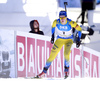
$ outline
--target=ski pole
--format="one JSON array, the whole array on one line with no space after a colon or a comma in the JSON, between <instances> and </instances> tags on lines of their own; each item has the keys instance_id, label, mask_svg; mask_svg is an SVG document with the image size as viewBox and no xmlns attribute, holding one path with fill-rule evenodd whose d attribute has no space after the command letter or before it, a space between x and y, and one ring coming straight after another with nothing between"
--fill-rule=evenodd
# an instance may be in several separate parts
<instances>
[{"instance_id":1,"label":"ski pole","mask_svg":"<svg viewBox=\"0 0 100 85\"><path fill-rule=\"evenodd\" d=\"M64 2L65 10L67 14L66 4L67 5L69 4L66 2Z\"/></svg>"}]
</instances>

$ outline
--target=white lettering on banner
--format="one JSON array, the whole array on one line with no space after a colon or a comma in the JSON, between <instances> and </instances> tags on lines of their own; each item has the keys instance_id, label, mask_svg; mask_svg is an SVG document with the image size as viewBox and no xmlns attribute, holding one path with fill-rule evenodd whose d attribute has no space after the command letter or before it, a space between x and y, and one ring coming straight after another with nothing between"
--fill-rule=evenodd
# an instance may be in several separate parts
<instances>
[{"instance_id":1,"label":"white lettering on banner","mask_svg":"<svg viewBox=\"0 0 100 85\"><path fill-rule=\"evenodd\" d=\"M39 57L40 59L39 54L40 53L39 50L40 49L38 45L38 57L37 55L38 59L38 68L39 74L42 70L40 68L40 60Z\"/></svg>"},{"instance_id":2,"label":"white lettering on banner","mask_svg":"<svg viewBox=\"0 0 100 85\"><path fill-rule=\"evenodd\" d=\"M79 75L78 76L76 75L75 77L80 77L81 73L80 69L81 69L79 65L77 65L77 61L80 61L80 57L81 56L77 55L75 57L75 68L77 72L78 70Z\"/></svg>"},{"instance_id":3,"label":"white lettering on banner","mask_svg":"<svg viewBox=\"0 0 100 85\"><path fill-rule=\"evenodd\" d=\"M98 67L100 67L100 66L98 66L98 62L99 58L98 56L92 55L92 60L91 71L92 69L91 73L91 77L97 77L95 78L99 77L99 68Z\"/></svg>"},{"instance_id":4,"label":"white lettering on banner","mask_svg":"<svg viewBox=\"0 0 100 85\"><path fill-rule=\"evenodd\" d=\"M42 61L44 61L44 58L45 54L44 56L45 51L44 53L44 47L42 47ZM42 62L42 68L44 67L44 62ZM44 69L42 69L42 70L43 70Z\"/></svg>"},{"instance_id":5,"label":"white lettering on banner","mask_svg":"<svg viewBox=\"0 0 100 85\"><path fill-rule=\"evenodd\" d=\"M46 61L49 57L51 51L52 45L49 41L38 39L27 37L20 36L18 35L16 39L17 39L16 45L17 51L17 67L18 67L17 71L18 77L26 77L26 76L28 77L35 76L41 72L42 72L43 68L45 65ZM87 51L84 49L83 53L84 55L84 76L87 77L99 77L100 73L99 70L100 70L99 66L100 68L99 61L100 61L99 56L96 55L96 53ZM81 49L73 48L71 52L70 59L70 75L68 76L73 77L82 77L82 58L80 52ZM64 49L62 48L60 52L58 54L56 58L52 63L50 67L47 72L47 77L63 77L64 75L64 58L63 51Z\"/></svg>"},{"instance_id":6,"label":"white lettering on banner","mask_svg":"<svg viewBox=\"0 0 100 85\"><path fill-rule=\"evenodd\" d=\"M73 62L72 60L73 64L72 66L73 68L72 69L74 70L73 73L74 74L73 77L82 77L82 58L80 54L80 50L75 48L74 48L73 52L74 50L74 56L72 56L73 58Z\"/></svg>"},{"instance_id":7,"label":"white lettering on banner","mask_svg":"<svg viewBox=\"0 0 100 85\"><path fill-rule=\"evenodd\" d=\"M44 64L45 60L44 62L45 58L45 42L46 41L37 39L37 44L36 48L35 48L37 52L36 53L37 61L38 65L37 70L38 72L36 73L38 73L42 72Z\"/></svg>"},{"instance_id":8,"label":"white lettering on banner","mask_svg":"<svg viewBox=\"0 0 100 85\"><path fill-rule=\"evenodd\" d=\"M91 59L90 61L91 56L90 58L90 53L85 51L83 52L84 54L84 77L90 77L90 72L91 74L90 70L91 72L90 68L91 64L90 63Z\"/></svg>"},{"instance_id":9,"label":"white lettering on banner","mask_svg":"<svg viewBox=\"0 0 100 85\"><path fill-rule=\"evenodd\" d=\"M95 77L96 76L97 78L97 70L96 66L97 66L95 61L94 60L93 71L93 77Z\"/></svg>"},{"instance_id":10,"label":"white lettering on banner","mask_svg":"<svg viewBox=\"0 0 100 85\"><path fill-rule=\"evenodd\" d=\"M60 73L62 78L62 70L61 59L60 55L58 55L57 60L57 77L59 72Z\"/></svg>"},{"instance_id":11,"label":"white lettering on banner","mask_svg":"<svg viewBox=\"0 0 100 85\"><path fill-rule=\"evenodd\" d=\"M23 71L24 69L25 64L24 59L23 55L24 57L24 45L22 43L18 43L18 71ZM21 52L21 53L20 54L20 52Z\"/></svg>"},{"instance_id":12,"label":"white lettering on banner","mask_svg":"<svg viewBox=\"0 0 100 85\"><path fill-rule=\"evenodd\" d=\"M31 38L27 38L27 44L24 46L27 46L26 53L27 51L26 55L27 53L26 64L26 76L29 76L27 77L32 76L37 73L36 72L37 68L36 70L37 65L35 55L36 54L35 51L35 39ZM25 39L25 41L26 41L26 40Z\"/></svg>"},{"instance_id":13,"label":"white lettering on banner","mask_svg":"<svg viewBox=\"0 0 100 85\"><path fill-rule=\"evenodd\" d=\"M84 63L84 75L85 77L89 77L89 62L88 58L85 57L84 60L85 58Z\"/></svg>"},{"instance_id":14,"label":"white lettering on banner","mask_svg":"<svg viewBox=\"0 0 100 85\"><path fill-rule=\"evenodd\" d=\"M34 46L30 45L30 49L29 62L29 73L32 66L33 70L33 74L35 72L34 69L35 71L34 66L34 60L33 51L33 47Z\"/></svg>"},{"instance_id":15,"label":"white lettering on banner","mask_svg":"<svg viewBox=\"0 0 100 85\"><path fill-rule=\"evenodd\" d=\"M40 48L40 46L38 46L38 69L39 73L42 72L43 68L42 68L44 65L44 48L43 46L41 51ZM40 56L40 50L42 54L41 55L41 59ZM40 67L40 65L41 65L41 66Z\"/></svg>"}]
</instances>

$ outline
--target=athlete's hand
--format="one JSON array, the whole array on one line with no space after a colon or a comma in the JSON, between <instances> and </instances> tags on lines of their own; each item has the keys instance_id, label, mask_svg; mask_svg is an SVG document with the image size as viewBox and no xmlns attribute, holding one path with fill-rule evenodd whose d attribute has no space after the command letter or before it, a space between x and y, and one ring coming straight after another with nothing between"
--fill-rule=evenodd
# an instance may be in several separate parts
<instances>
[{"instance_id":1,"label":"athlete's hand","mask_svg":"<svg viewBox=\"0 0 100 85\"><path fill-rule=\"evenodd\" d=\"M51 44L54 44L54 38L51 38Z\"/></svg>"},{"instance_id":2,"label":"athlete's hand","mask_svg":"<svg viewBox=\"0 0 100 85\"><path fill-rule=\"evenodd\" d=\"M81 42L80 41L76 41L76 47L78 48L80 46Z\"/></svg>"}]
</instances>

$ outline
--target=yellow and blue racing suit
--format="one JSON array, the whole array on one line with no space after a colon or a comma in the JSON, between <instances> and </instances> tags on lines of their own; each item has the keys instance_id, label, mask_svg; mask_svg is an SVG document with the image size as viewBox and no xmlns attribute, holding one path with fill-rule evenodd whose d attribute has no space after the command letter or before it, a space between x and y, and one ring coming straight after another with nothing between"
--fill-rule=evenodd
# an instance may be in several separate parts
<instances>
[{"instance_id":1,"label":"yellow and blue racing suit","mask_svg":"<svg viewBox=\"0 0 100 85\"><path fill-rule=\"evenodd\" d=\"M81 38L81 30L82 30L80 26L75 22L67 18L66 23L65 25L62 25L60 21L60 19L56 19L53 23L52 28L52 34L53 36L55 32L57 36L57 38L54 44L49 57L43 70L44 73L47 73L47 71L50 66L52 62L56 57L58 53L61 49L64 44L64 59L65 57L64 66L65 68L68 67L69 67L70 54L71 50L70 50L73 43L73 34L72 29L75 28L78 32L79 38ZM69 70L67 69L65 69L65 73L66 72Z\"/></svg>"}]
</instances>

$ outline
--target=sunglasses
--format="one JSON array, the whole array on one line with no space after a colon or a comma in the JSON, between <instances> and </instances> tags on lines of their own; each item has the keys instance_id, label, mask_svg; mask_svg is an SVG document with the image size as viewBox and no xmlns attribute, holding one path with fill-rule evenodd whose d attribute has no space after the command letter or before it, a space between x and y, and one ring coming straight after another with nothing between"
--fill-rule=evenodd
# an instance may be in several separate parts
<instances>
[{"instance_id":1,"label":"sunglasses","mask_svg":"<svg viewBox=\"0 0 100 85\"><path fill-rule=\"evenodd\" d=\"M60 17L60 19L66 19L66 17Z\"/></svg>"}]
</instances>

